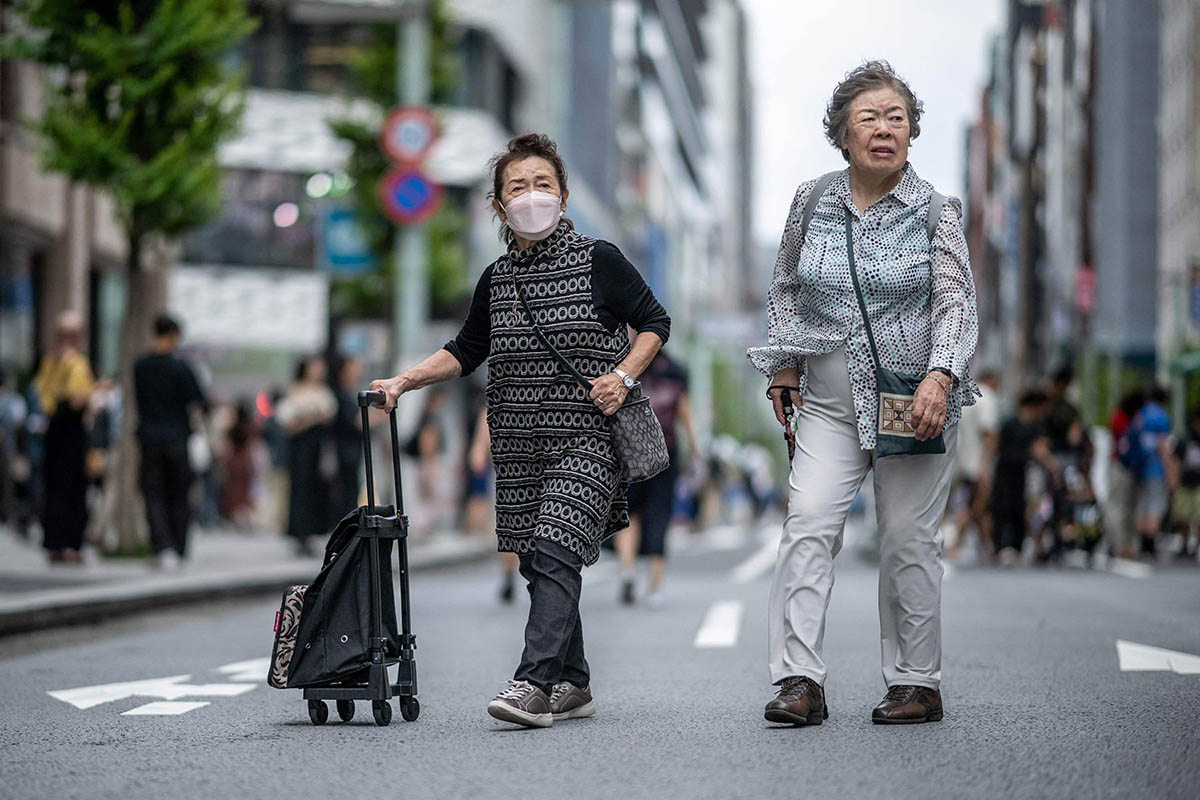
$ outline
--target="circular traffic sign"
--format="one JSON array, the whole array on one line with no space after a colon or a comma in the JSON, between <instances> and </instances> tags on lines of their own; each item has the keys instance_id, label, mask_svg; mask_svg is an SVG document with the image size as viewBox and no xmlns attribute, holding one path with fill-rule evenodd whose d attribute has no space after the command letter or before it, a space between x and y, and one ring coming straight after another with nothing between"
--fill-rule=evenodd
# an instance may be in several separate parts
<instances>
[{"instance_id":1,"label":"circular traffic sign","mask_svg":"<svg viewBox=\"0 0 1200 800\"><path fill-rule=\"evenodd\" d=\"M415 169L391 169L383 178L380 185L380 200L384 213L393 221L400 224L416 224L425 220L434 213L441 199L442 189L423 173Z\"/></svg>"},{"instance_id":2,"label":"circular traffic sign","mask_svg":"<svg viewBox=\"0 0 1200 800\"><path fill-rule=\"evenodd\" d=\"M428 108L412 106L395 109L387 117L382 128L380 142L382 150L391 161L398 164L417 164L423 160L440 135L440 127L434 114Z\"/></svg>"}]
</instances>

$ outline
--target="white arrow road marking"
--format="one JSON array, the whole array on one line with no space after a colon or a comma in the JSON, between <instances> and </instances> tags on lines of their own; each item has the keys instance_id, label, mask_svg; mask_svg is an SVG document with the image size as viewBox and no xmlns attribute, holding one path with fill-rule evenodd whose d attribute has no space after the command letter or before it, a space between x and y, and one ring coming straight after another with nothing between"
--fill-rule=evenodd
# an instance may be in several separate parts
<instances>
[{"instance_id":1,"label":"white arrow road marking","mask_svg":"<svg viewBox=\"0 0 1200 800\"><path fill-rule=\"evenodd\" d=\"M192 702L188 701L171 702L167 701L155 701L124 712L122 716L143 715L177 715L210 705L207 701Z\"/></svg>"},{"instance_id":2,"label":"white arrow road marking","mask_svg":"<svg viewBox=\"0 0 1200 800\"><path fill-rule=\"evenodd\" d=\"M1170 671L1185 675L1200 674L1200 656L1182 652L1121 640L1117 640L1116 644L1119 658L1120 671Z\"/></svg>"},{"instance_id":3,"label":"white arrow road marking","mask_svg":"<svg viewBox=\"0 0 1200 800\"><path fill-rule=\"evenodd\" d=\"M236 662L218 667L217 671L223 673L230 681L254 681L265 682L270 667L271 657L266 657Z\"/></svg>"},{"instance_id":4,"label":"white arrow road marking","mask_svg":"<svg viewBox=\"0 0 1200 800\"><path fill-rule=\"evenodd\" d=\"M117 701L136 696L156 697L166 700L176 700L183 697L196 696L236 696L257 688L257 684L243 683L209 684L192 685L183 683L192 676L182 675L136 681L115 683L46 692L52 697L71 704L80 709L86 709L102 704Z\"/></svg>"},{"instance_id":5,"label":"white arrow road marking","mask_svg":"<svg viewBox=\"0 0 1200 800\"><path fill-rule=\"evenodd\" d=\"M695 636L694 646L698 648L725 648L735 646L738 636L743 604L739 601L722 601L713 604L709 609L700 628Z\"/></svg>"}]
</instances>

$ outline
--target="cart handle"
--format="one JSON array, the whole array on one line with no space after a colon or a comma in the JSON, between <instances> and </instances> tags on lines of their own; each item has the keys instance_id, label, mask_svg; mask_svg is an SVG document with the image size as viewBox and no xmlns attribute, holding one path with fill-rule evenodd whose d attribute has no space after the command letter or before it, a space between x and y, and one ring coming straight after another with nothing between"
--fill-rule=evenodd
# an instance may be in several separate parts
<instances>
[{"instance_id":1,"label":"cart handle","mask_svg":"<svg viewBox=\"0 0 1200 800\"><path fill-rule=\"evenodd\" d=\"M368 505L374 514L375 501L374 480L370 440L369 408L377 403L385 403L387 398L384 391L359 391L358 402L361 412L363 448ZM396 499L396 515L403 518L403 489L399 458L400 450L396 409L394 407L389 414L389 421L393 466L393 476Z\"/></svg>"},{"instance_id":2,"label":"cart handle","mask_svg":"<svg viewBox=\"0 0 1200 800\"><path fill-rule=\"evenodd\" d=\"M364 408L378 404L382 404L386 403L387 397L384 391L380 390L378 391L360 391L358 394L358 403L359 407Z\"/></svg>"}]
</instances>

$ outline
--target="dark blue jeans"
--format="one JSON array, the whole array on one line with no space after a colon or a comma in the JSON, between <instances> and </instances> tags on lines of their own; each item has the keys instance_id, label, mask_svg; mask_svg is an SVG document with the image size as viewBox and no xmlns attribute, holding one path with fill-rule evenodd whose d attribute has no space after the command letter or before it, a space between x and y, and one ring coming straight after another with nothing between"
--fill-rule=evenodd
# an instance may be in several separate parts
<instances>
[{"instance_id":1,"label":"dark blue jeans","mask_svg":"<svg viewBox=\"0 0 1200 800\"><path fill-rule=\"evenodd\" d=\"M566 548L548 540L537 539L534 552L519 555L520 572L527 581L531 602L525 634L525 648L514 678L531 682L549 694L556 683L565 680L581 688L588 687L590 680L589 668L585 658L582 628L578 607L582 588L582 559Z\"/></svg>"}]
</instances>

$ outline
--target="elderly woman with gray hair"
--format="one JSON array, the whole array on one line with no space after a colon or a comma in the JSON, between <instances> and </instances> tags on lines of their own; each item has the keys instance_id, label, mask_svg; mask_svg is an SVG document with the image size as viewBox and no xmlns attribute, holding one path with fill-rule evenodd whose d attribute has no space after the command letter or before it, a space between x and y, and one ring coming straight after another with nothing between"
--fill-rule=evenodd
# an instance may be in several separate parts
<instances>
[{"instance_id":1,"label":"elderly woman with gray hair","mask_svg":"<svg viewBox=\"0 0 1200 800\"><path fill-rule=\"evenodd\" d=\"M768 344L748 350L753 364L771 380L768 392L777 419L795 445L789 480L789 498L769 604L769 670L779 695L766 706L766 720L800 725L819 724L828 716L822 648L826 614L848 509L868 473L872 471L880 541L879 606L883 676L889 691L872 713L874 723L916 723L942 720L940 599L942 574L940 523L949 493L961 407L974 402L977 391L967 371L977 340L977 311L959 200L939 195L908 163L909 143L919 135L922 104L887 62L873 61L854 69L835 89L824 120L827 137L849 163L848 169L801 183L791 204L768 297Z\"/></svg>"}]
</instances>

